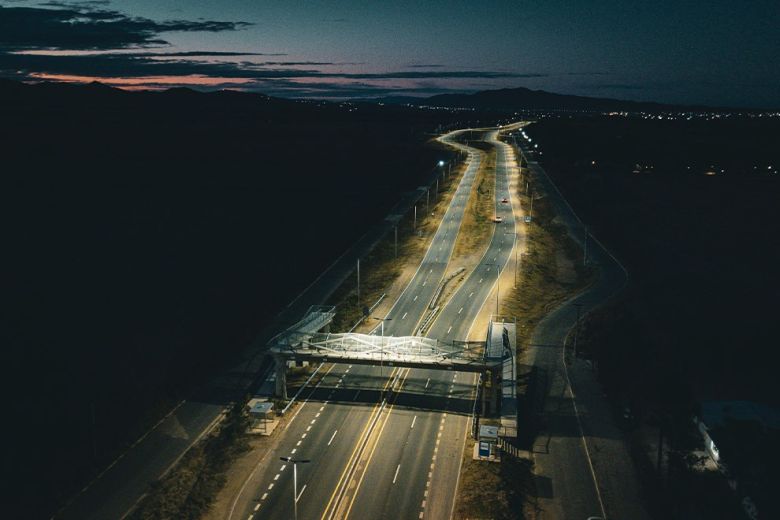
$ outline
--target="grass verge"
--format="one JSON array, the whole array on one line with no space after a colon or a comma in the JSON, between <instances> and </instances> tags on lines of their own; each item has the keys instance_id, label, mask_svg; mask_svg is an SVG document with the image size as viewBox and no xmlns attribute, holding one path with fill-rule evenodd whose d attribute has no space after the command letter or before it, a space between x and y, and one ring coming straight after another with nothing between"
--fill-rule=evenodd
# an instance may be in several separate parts
<instances>
[{"instance_id":1,"label":"grass verge","mask_svg":"<svg viewBox=\"0 0 780 520\"><path fill-rule=\"evenodd\" d=\"M497 520L525 518L523 510L527 508L525 497L533 494L532 461L519 458L513 458L505 454L500 463L492 463L473 460L472 456L475 441L469 438L466 442L459 486L459 494L453 517L459 519L489 518Z\"/></svg>"},{"instance_id":2,"label":"grass verge","mask_svg":"<svg viewBox=\"0 0 780 520\"><path fill-rule=\"evenodd\" d=\"M248 425L248 420L243 403L237 403L231 409L217 430L193 446L167 475L152 484L150 491L130 516L131 520L160 520L174 518L188 520L196 520L206 513L226 480L226 473L233 461L249 447L245 432Z\"/></svg>"},{"instance_id":3,"label":"grass verge","mask_svg":"<svg viewBox=\"0 0 780 520\"><path fill-rule=\"evenodd\" d=\"M496 153L494 148L489 148L483 155L480 168L475 177L474 188L470 195L453 251L453 258L462 258L486 248L492 235L492 229L495 225L492 221L495 210L495 163Z\"/></svg>"}]
</instances>

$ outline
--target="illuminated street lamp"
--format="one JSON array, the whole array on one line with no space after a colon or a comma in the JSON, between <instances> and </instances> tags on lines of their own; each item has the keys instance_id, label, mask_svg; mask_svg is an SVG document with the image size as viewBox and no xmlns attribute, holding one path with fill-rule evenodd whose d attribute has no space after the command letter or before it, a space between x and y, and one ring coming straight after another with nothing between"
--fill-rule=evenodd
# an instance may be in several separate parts
<instances>
[{"instance_id":1,"label":"illuminated street lamp","mask_svg":"<svg viewBox=\"0 0 780 520\"><path fill-rule=\"evenodd\" d=\"M291 457L279 457L282 461L293 464L294 482L294 492L293 496L294 508L294 519L297 520L297 504L299 497L297 490L297 465L312 462L307 459L298 459Z\"/></svg>"},{"instance_id":2,"label":"illuminated street lamp","mask_svg":"<svg viewBox=\"0 0 780 520\"><path fill-rule=\"evenodd\" d=\"M381 322L380 331L381 336L380 351L380 379L383 380L383 355L385 346L384 343L384 323L387 321L392 321L392 318L388 317L381 318L377 317L372 318ZM383 386L381 391L380 389L380 403L383 397Z\"/></svg>"}]
</instances>

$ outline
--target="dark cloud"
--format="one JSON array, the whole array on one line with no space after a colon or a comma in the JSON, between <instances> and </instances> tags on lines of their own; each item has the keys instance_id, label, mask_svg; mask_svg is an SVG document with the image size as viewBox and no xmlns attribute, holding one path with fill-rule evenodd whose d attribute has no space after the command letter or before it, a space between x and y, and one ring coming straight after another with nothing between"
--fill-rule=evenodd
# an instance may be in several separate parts
<instances>
[{"instance_id":1,"label":"dark cloud","mask_svg":"<svg viewBox=\"0 0 780 520\"><path fill-rule=\"evenodd\" d=\"M209 88L231 87L263 89L271 92L314 97L356 97L404 94L409 95L422 95L446 92L439 80L485 80L546 77L546 74L475 70L449 70L438 64L410 64L405 70L388 72L368 72L334 71L327 67L361 64L323 61L264 61L241 59L256 56L286 56L281 53L267 53L215 51L146 51L146 47L166 44L159 34L175 31L233 31L249 25L244 22L194 21L176 20L160 21L128 16L117 11L104 8L104 0L91 0L79 3L57 0L50 0L47 8L0 8L0 75L26 80L65 76L104 79L109 82L114 78L136 79L150 88L172 85L169 79L164 82L155 78L198 76L213 79ZM22 52L32 50L93 50L101 52L72 54L38 52L33 54ZM398 87L398 82L409 86Z\"/></svg>"},{"instance_id":2,"label":"dark cloud","mask_svg":"<svg viewBox=\"0 0 780 520\"><path fill-rule=\"evenodd\" d=\"M134 56L159 57L229 57L252 56L285 56L288 54L282 53L267 53L245 52L219 51L183 51L181 52L147 52L135 54ZM128 55L124 53L117 53L116 56Z\"/></svg>"},{"instance_id":3,"label":"dark cloud","mask_svg":"<svg viewBox=\"0 0 780 520\"><path fill-rule=\"evenodd\" d=\"M606 83L603 84L587 85L587 87L593 89L616 90L643 90L647 88L647 86L632 84Z\"/></svg>"},{"instance_id":4,"label":"dark cloud","mask_svg":"<svg viewBox=\"0 0 780 520\"><path fill-rule=\"evenodd\" d=\"M0 49L28 50L33 49L101 50L130 48L163 45L168 43L158 35L168 32L210 32L233 31L252 25L246 22L229 22L202 20L196 21L178 20L156 21L145 18L128 16L118 11L100 8L102 4L93 2L76 4L65 2L49 2L51 8L29 7L0 7Z\"/></svg>"},{"instance_id":5,"label":"dark cloud","mask_svg":"<svg viewBox=\"0 0 780 520\"><path fill-rule=\"evenodd\" d=\"M589 72L570 72L566 73L566 75L571 76L601 76L608 75L611 73L600 71L591 71Z\"/></svg>"}]
</instances>

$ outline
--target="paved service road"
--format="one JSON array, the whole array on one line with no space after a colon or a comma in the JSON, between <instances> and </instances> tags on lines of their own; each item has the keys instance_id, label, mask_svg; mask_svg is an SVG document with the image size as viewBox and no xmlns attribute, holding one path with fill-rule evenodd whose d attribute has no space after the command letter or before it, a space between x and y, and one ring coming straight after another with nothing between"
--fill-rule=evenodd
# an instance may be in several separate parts
<instances>
[{"instance_id":1,"label":"paved service road","mask_svg":"<svg viewBox=\"0 0 780 520\"><path fill-rule=\"evenodd\" d=\"M576 306L581 305L582 316L604 303L621 290L626 283L627 273L620 263L594 238L589 237L587 247L589 262L599 267L598 279L593 285L546 316L537 326L529 349L520 360L531 371L532 391L538 395L535 411L539 428L529 447L533 454L538 476L537 485L543 518L558 519L600 517L641 520L650 518L641 500L636 473L621 431L615 426L611 411L589 366L578 360L566 370L563 359L563 347L566 337L576 324L577 314ZM582 247L586 236L583 224L539 164L531 159L529 167L536 181L541 183L555 208L559 220L567 227L569 235ZM528 149L521 146L524 156L531 157Z\"/></svg>"}]
</instances>

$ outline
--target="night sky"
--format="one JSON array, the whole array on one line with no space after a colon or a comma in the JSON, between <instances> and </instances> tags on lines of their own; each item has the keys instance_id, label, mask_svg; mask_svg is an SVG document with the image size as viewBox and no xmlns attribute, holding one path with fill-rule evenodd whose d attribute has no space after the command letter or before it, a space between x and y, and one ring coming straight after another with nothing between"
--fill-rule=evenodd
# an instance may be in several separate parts
<instances>
[{"instance_id":1,"label":"night sky","mask_svg":"<svg viewBox=\"0 0 780 520\"><path fill-rule=\"evenodd\" d=\"M129 0L73 2L0 1L0 76L26 80L98 81L130 88L159 88L182 84L206 88L237 88L284 96L334 98L410 95L420 96L518 86L571 94L678 103L690 103L742 107L780 108L780 3L776 0L725 1L609 0L595 2L555 0L453 1L387 1Z\"/></svg>"}]
</instances>

